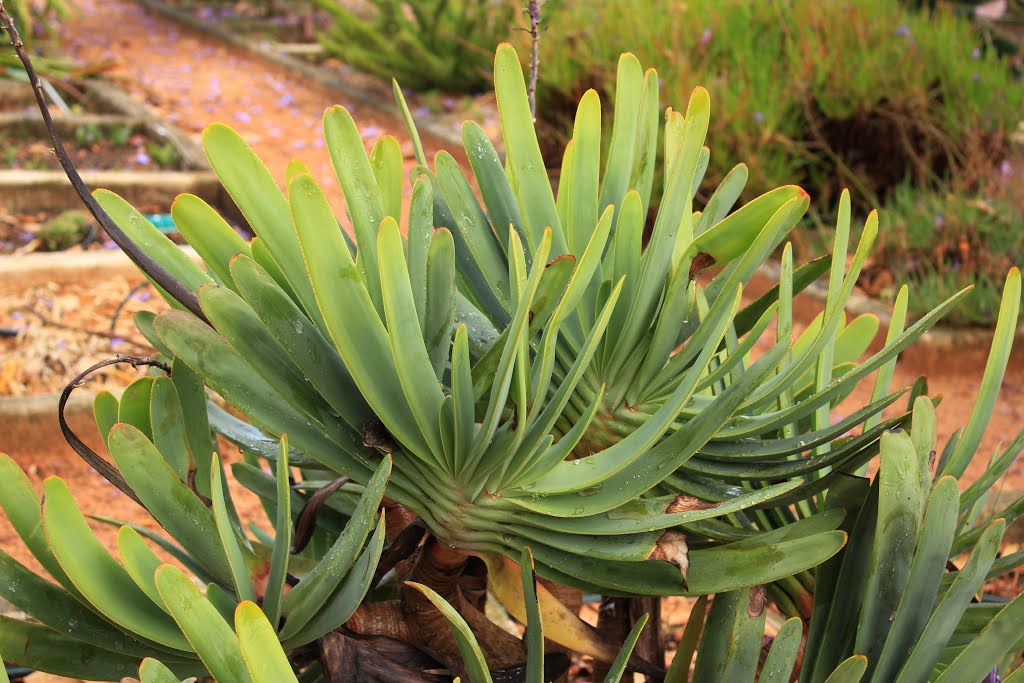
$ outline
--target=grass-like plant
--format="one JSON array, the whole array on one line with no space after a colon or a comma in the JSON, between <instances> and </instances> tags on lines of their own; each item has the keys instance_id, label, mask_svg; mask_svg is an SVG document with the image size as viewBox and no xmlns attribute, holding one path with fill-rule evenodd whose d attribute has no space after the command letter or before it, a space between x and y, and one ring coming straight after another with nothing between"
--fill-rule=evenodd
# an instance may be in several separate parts
<instances>
[{"instance_id":1,"label":"grass-like plant","mask_svg":"<svg viewBox=\"0 0 1024 683\"><path fill-rule=\"evenodd\" d=\"M361 70L387 79L398 78L404 85L420 90L440 90L450 92L479 92L488 85L490 78L490 58L498 43L509 38L517 24L520 6L507 0L436 0L409 2L378 0L358 6L336 0L316 0L318 5L330 13L333 23L317 35L328 52Z\"/></svg>"},{"instance_id":2,"label":"grass-like plant","mask_svg":"<svg viewBox=\"0 0 1024 683\"><path fill-rule=\"evenodd\" d=\"M1024 212L1004 198L953 192L920 192L904 183L894 191L882 217L883 229L868 282L872 293L891 300L895 296L896 283L909 283L917 293L910 307L911 317L919 316L956 291L970 284L975 285L964 305L951 312L947 325L991 327L997 319L1003 275L1012 264L1020 262L1024 249L1024 236L1019 229L1024 222Z\"/></svg>"},{"instance_id":3,"label":"grass-like plant","mask_svg":"<svg viewBox=\"0 0 1024 683\"><path fill-rule=\"evenodd\" d=\"M547 32L559 38L545 42L539 113L561 125L572 113L576 98L586 87L608 88L612 82L609 66L621 51L635 51L644 62L666 62L660 71L669 92L686 92L698 83L710 88L726 116L715 117L710 134L721 162L712 164L709 178L718 181L738 159L750 167L749 198L788 181L810 189L820 210L830 210L844 187L852 187L862 208L881 207L889 190L909 178L917 186L933 184L949 172L965 184L990 171L1003 151L1024 102L1024 90L1008 59L1000 57L968 20L941 6L931 13L889 1L798 0L787 4L746 2L722 3L707 0L679 3L670 12L660 3L632 3L625 0L597 3L568 1L553 5L547 15Z\"/></svg>"}]
</instances>

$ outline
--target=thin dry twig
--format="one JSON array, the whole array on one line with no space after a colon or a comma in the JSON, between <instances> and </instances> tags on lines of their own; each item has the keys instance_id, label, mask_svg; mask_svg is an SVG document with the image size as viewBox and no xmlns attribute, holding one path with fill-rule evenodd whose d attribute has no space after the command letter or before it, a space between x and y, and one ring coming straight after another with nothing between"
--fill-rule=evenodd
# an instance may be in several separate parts
<instances>
[{"instance_id":1,"label":"thin dry twig","mask_svg":"<svg viewBox=\"0 0 1024 683\"><path fill-rule=\"evenodd\" d=\"M115 309L112 315L109 330L112 335L115 332L118 319L124 308L135 294L149 285L148 281L144 280L130 289L130 291L124 296Z\"/></svg>"},{"instance_id":2,"label":"thin dry twig","mask_svg":"<svg viewBox=\"0 0 1024 683\"><path fill-rule=\"evenodd\" d=\"M39 319L42 324L57 328L104 338L112 340L122 341L145 351L151 350L149 344L140 342L135 340L100 330L95 330L54 320L33 308L31 308L26 311Z\"/></svg>"},{"instance_id":3,"label":"thin dry twig","mask_svg":"<svg viewBox=\"0 0 1024 683\"><path fill-rule=\"evenodd\" d=\"M536 122L536 93L539 70L540 24L541 16L539 0L530 0L527 10L530 18L531 51L530 76L528 91L529 105L532 117Z\"/></svg>"},{"instance_id":4,"label":"thin dry twig","mask_svg":"<svg viewBox=\"0 0 1024 683\"><path fill-rule=\"evenodd\" d=\"M171 370L169 366L162 362L152 358L139 358L119 354L113 358L96 363L79 374L62 391L58 404L58 420L64 438L85 462L108 481L145 509L145 505L116 468L94 451L77 436L67 423L64 413L65 407L73 391L80 386L90 374L107 366L122 363L128 363L134 367L145 366L157 367L169 375Z\"/></svg>"}]
</instances>

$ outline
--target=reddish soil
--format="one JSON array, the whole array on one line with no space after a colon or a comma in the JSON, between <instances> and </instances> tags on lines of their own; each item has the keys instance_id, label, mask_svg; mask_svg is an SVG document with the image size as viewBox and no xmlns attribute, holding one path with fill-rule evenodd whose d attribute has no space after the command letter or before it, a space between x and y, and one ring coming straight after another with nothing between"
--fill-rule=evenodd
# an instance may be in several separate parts
<instances>
[{"instance_id":1,"label":"reddish soil","mask_svg":"<svg viewBox=\"0 0 1024 683\"><path fill-rule=\"evenodd\" d=\"M401 142L409 171L415 163L402 121L375 110L373 102L341 101L325 88L298 79L296 75L230 46L153 15L138 6L123 0L82 0L79 17L65 26L62 47L69 56L83 63L99 61L113 62L106 76L181 129L196 136L210 123L223 122L238 131L254 148L279 183L283 183L286 164L295 159L305 162L331 199L339 215L343 215L340 189L324 146L321 125L324 109L340 103L351 111L369 149L380 136L392 134ZM422 139L429 159L441 146L428 135ZM110 17L117 16L118 31L109 32Z\"/></svg>"}]
</instances>

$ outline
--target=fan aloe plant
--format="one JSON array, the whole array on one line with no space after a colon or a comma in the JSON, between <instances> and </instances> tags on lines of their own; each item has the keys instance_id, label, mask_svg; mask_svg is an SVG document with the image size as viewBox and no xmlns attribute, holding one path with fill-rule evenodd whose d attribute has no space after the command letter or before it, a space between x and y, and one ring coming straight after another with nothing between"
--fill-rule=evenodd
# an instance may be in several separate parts
<instances>
[{"instance_id":1,"label":"fan aloe plant","mask_svg":"<svg viewBox=\"0 0 1024 683\"><path fill-rule=\"evenodd\" d=\"M869 216L850 260L850 198L840 203L833 257L795 268L785 238L806 211L809 197L797 187L778 188L732 211L747 176L738 165L700 211L693 199L708 163L709 95L695 89L685 113L667 110L662 133L657 74L626 54L619 64L610 149L601 165L601 103L595 91L583 95L555 194L542 162L518 56L507 44L496 53L494 79L504 138L505 162L477 124L465 123L463 135L473 182L451 154L440 152L430 169L411 118L406 114L418 162L403 217L406 184L399 142L386 135L367 153L353 118L342 106L326 110L323 129L355 238L342 229L324 193L300 162L288 166L285 192L247 144L229 127L214 123L202 136L211 165L258 237L247 243L203 200L184 194L171 208L175 224L206 263L200 268L122 198L102 190L85 200L174 308L135 319L170 376L140 379L120 398L99 396L95 414L116 466L88 456L101 473L140 502L179 544L169 545L211 590L203 601L174 569L160 569L129 530L120 565L91 541L66 487L47 481L40 536L35 495L20 479L4 508L40 561L68 593L67 608L105 615L144 646L171 651L165 665L203 668L224 681L253 667L230 631L229 607L245 614L238 628L265 640L266 630L248 605L258 602L290 657L345 622L349 633L407 639L434 652L452 671L472 671L464 629L477 633L489 669L518 665L527 657L523 643L482 617L483 586L524 624L533 609L519 564L528 547L541 577L535 602L549 640L612 664L618 648L578 618L555 584L608 596L737 595L762 584L786 613L814 618L811 570L837 556L850 529L831 497L885 445L887 431L912 425L911 408L888 418L881 413L907 393L888 389L897 355L954 306L962 292L904 329L905 298L880 351L859 362L879 328L872 317L846 321L843 311L877 233L877 216ZM276 536L238 524L210 438L211 429L241 448L247 459L232 467L236 478L264 499ZM313 566L287 557L295 498L314 494L342 519L314 523ZM81 641L76 630L40 619L46 626L2 621L0 649L47 661L25 644ZM792 296L828 270L829 293L821 317L794 342ZM782 246L780 285L744 308L743 292L759 265ZM872 402L832 425L829 409L876 372ZM381 524L367 544L382 497L404 518L384 552ZM647 229L657 147L663 136L666 182L652 227ZM390 569L403 582L391 600L362 602L369 585ZM975 424L949 457L961 469L977 445ZM225 616L225 623L192 623L182 603ZM657 673L659 664L625 656L630 668ZM435 627L442 616L461 615L453 633ZM205 402L204 386L233 408ZM89 550L80 561L59 538ZM212 628L209 650L194 638Z\"/></svg>"},{"instance_id":2,"label":"fan aloe plant","mask_svg":"<svg viewBox=\"0 0 1024 683\"><path fill-rule=\"evenodd\" d=\"M292 498L300 498L289 482L287 438L282 437L277 465L276 536L257 535L262 542L251 543L237 516L216 455L212 455L208 430L199 443L189 441L182 409L198 398L202 410L206 399L194 376L179 369L172 378L146 378L129 385L120 402L106 394L97 401L98 422L115 417L118 424L110 429L107 444L125 484L172 539L141 526L98 518L120 526L117 538L118 561L96 539L63 480L52 476L44 482L41 500L22 471L6 456L0 456L0 506L32 554L56 584L36 575L4 551L0 551L0 594L34 620L30 623L0 616L0 650L35 668L74 677L107 680L135 674L142 658L158 658L179 675L211 675L222 681L288 681L274 672L293 671L286 657L252 642L268 635L290 652L315 641L348 620L370 588L384 544L384 515L377 512L390 469L390 459L383 460L353 505L342 505L351 517L339 530L337 513L322 516L320 532L334 543L294 555ZM194 452L208 463L210 501L188 485L196 471ZM163 561L147 543L148 538L193 575ZM288 591L288 577L302 585ZM202 593L195 585L196 578L207 587ZM237 639L229 626L233 622L240 631ZM288 624L277 634L276 624Z\"/></svg>"}]
</instances>

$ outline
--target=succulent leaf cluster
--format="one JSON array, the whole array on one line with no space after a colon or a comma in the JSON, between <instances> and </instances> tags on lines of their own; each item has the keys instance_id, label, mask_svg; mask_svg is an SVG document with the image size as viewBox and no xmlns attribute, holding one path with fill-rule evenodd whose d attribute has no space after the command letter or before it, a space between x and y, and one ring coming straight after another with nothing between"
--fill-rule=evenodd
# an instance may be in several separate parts
<instances>
[{"instance_id":1,"label":"succulent leaf cluster","mask_svg":"<svg viewBox=\"0 0 1024 683\"><path fill-rule=\"evenodd\" d=\"M975 455L1005 370L1020 303L1020 274L1011 270L979 401L967 424L936 456L934 404L923 381L904 391L890 388L896 356L962 299L962 291L916 321L907 320L908 291L900 291L880 350L867 354L880 326L869 316L847 319L844 310L878 233L877 215L870 214L853 246L849 195L840 201L833 257L795 267L786 239L809 205L798 187L781 187L735 208L748 174L739 164L699 210L695 198L708 163L709 96L698 87L684 112L660 109L657 74L626 54L619 63L610 148L601 152L601 101L593 90L582 97L555 191L542 162L518 57L507 44L496 52L494 79L504 138L504 160L476 123L462 127L470 177L447 151L428 164L411 117L406 117L417 158L409 199L400 145L387 135L367 152L353 118L342 106L326 111L323 128L355 238L342 228L323 190L300 162L289 166L284 191L243 139L225 125L212 124L202 136L211 165L257 236L246 242L208 203L185 194L172 206L173 221L206 265L198 266L122 198L102 190L95 198L131 239L197 298L195 309L165 293L172 310L137 315L136 325L158 351L160 371L95 400L96 419L113 462L100 469L147 510L164 532L121 524L116 558L99 544L62 480L47 479L41 499L11 459L1 458L0 505L54 584L1 554L0 593L36 621L0 618L0 649L48 671L96 679L138 674L147 683L209 673L219 680L288 680L294 670L316 681L315 643L348 621L377 583L386 532L382 501L411 510L439 543L484 560L489 589L527 629L527 679L543 681L543 637L610 663L612 681L637 662L630 654L644 624L639 621L621 652L581 623L535 576L604 596L706 595L696 607L668 680L685 681L695 655L695 681L788 678L806 629L801 681L974 680L1020 649L1007 634L1024 626L1023 603L970 602L986 579L1020 566L1020 554L995 559L1003 529L1024 511L1020 501L981 520L985 495L1024 447L1021 435L996 456L980 479L960 493L956 484ZM238 518L212 433L238 446L244 457L230 473L263 502L274 535ZM415 585L449 620L470 681L490 680L485 655L459 611L429 587ZM827 272L828 294L819 318L795 336L792 298ZM760 298L743 297L760 264L781 249L780 283ZM767 599L790 617L759 664ZM873 374L871 401L835 422L830 411ZM649 216L658 142L664 146L666 188ZM190 573L163 562L145 540L159 545Z\"/></svg>"}]
</instances>

